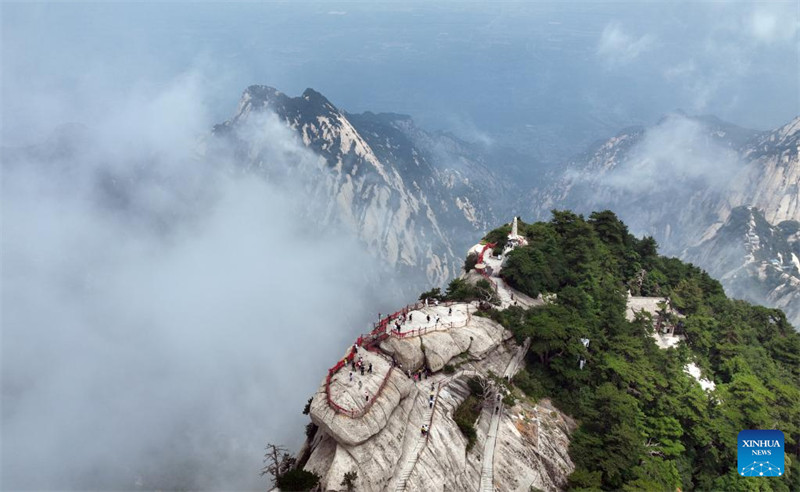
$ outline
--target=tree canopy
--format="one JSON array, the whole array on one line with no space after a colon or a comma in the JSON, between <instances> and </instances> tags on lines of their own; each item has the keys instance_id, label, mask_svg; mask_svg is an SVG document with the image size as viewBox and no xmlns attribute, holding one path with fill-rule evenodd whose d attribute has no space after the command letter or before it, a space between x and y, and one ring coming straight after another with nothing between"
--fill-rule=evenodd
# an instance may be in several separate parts
<instances>
[{"instance_id":1,"label":"tree canopy","mask_svg":"<svg viewBox=\"0 0 800 492\"><path fill-rule=\"evenodd\" d=\"M496 310L490 315L512 331L520 341L529 336L532 341L525 369L514 382L532 397L548 396L582 423L571 439L570 454L577 468L569 478L572 489L641 490L800 490L800 337L781 311L726 298L722 286L701 269L674 258L659 256L654 238L635 238L612 211L593 212L588 219L568 211L554 211L551 221L529 224L519 221L519 230L529 243L509 253L501 273L508 284L532 297L542 293L557 293L556 301L541 308ZM781 429L785 436L786 474L780 478L761 479L740 477L736 472L737 433L743 429ZM686 343L665 351L654 344L652 319L642 315L630 323L625 317L627 290L634 295L668 297L681 318L668 318L686 336ZM717 386L707 393L684 370L693 361ZM486 241L504 241L508 225L487 234ZM588 349L580 340L590 339Z\"/></svg>"}]
</instances>

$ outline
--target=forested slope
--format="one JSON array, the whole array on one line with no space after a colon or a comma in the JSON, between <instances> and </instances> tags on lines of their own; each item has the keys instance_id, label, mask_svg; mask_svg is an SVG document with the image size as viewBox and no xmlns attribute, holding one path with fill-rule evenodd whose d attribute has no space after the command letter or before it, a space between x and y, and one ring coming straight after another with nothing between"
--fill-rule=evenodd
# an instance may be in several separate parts
<instances>
[{"instance_id":1,"label":"forested slope","mask_svg":"<svg viewBox=\"0 0 800 492\"><path fill-rule=\"evenodd\" d=\"M530 335L532 341L525 371L518 375L514 383L533 398L551 396L561 409L577 418L581 424L570 444L570 454L577 467L569 482L574 489L680 490L800 490L800 338L781 311L727 298L720 284L697 267L658 255L656 242L651 238L636 239L611 211L595 212L588 219L570 212L555 210L549 223L519 224L530 245L512 250L503 268L503 277L513 287L533 297L541 293L556 293L558 298L547 306L526 311L518 308L492 312L491 316L513 331L519 342ZM779 429L785 433L786 473L780 478L746 478L736 475L737 434L743 429ZM631 323L625 317L627 290L636 296L668 296L675 311L664 311L661 322L687 337L677 348L662 350L654 344L652 317L641 314ZM706 393L683 369L693 361L717 384L715 390ZM509 225L490 232L485 241L505 243ZM580 340L590 339L588 349Z\"/></svg>"}]
</instances>

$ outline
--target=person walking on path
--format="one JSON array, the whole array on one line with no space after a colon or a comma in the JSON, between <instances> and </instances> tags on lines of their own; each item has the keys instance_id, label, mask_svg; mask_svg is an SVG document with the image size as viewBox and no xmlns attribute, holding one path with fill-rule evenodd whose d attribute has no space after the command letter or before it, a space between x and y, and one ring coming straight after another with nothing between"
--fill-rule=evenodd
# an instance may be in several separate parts
<instances>
[{"instance_id":1,"label":"person walking on path","mask_svg":"<svg viewBox=\"0 0 800 492\"><path fill-rule=\"evenodd\" d=\"M430 316L429 313L426 317L428 324L430 321Z\"/></svg>"},{"instance_id":2,"label":"person walking on path","mask_svg":"<svg viewBox=\"0 0 800 492\"><path fill-rule=\"evenodd\" d=\"M413 318L413 313L409 313L408 317L408 321L411 322Z\"/></svg>"},{"instance_id":3,"label":"person walking on path","mask_svg":"<svg viewBox=\"0 0 800 492\"><path fill-rule=\"evenodd\" d=\"M368 391L365 391L365 396L366 402L370 402L369 401L370 396Z\"/></svg>"},{"instance_id":4,"label":"person walking on path","mask_svg":"<svg viewBox=\"0 0 800 492\"><path fill-rule=\"evenodd\" d=\"M368 372L371 374L373 371L373 364L371 362L369 363Z\"/></svg>"},{"instance_id":5,"label":"person walking on path","mask_svg":"<svg viewBox=\"0 0 800 492\"><path fill-rule=\"evenodd\" d=\"M449 307L448 314L450 316L452 316L452 307Z\"/></svg>"},{"instance_id":6,"label":"person walking on path","mask_svg":"<svg viewBox=\"0 0 800 492\"><path fill-rule=\"evenodd\" d=\"M354 381L353 380L353 372L351 371L350 370L349 377L350 382Z\"/></svg>"},{"instance_id":7,"label":"person walking on path","mask_svg":"<svg viewBox=\"0 0 800 492\"><path fill-rule=\"evenodd\" d=\"M365 368L363 364L360 366L361 376L364 376L365 372Z\"/></svg>"}]
</instances>

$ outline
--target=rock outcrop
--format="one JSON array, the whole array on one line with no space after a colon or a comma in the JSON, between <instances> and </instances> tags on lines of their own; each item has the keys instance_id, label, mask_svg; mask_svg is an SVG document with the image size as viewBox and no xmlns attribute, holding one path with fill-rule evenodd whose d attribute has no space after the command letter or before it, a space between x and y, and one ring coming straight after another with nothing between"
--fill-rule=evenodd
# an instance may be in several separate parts
<instances>
[{"instance_id":1,"label":"rock outcrop","mask_svg":"<svg viewBox=\"0 0 800 492\"><path fill-rule=\"evenodd\" d=\"M720 279L729 295L787 310L794 324L800 323L800 312L792 307L800 297L799 278L792 273L792 255L772 256L757 265L746 261L749 238L742 234L731 234L731 229L739 226L742 209L756 210L769 227L781 229L781 224L796 224L800 219L800 117L773 131L761 132L739 128L710 117L693 117L677 114L666 117L654 127L628 129L575 159L551 185L534 191L526 201L535 219L545 219L552 208L567 208L582 213L606 209L614 209L635 235L652 235L665 253L695 263ZM780 268L772 268L774 260L778 261Z\"/></svg>"},{"instance_id":2,"label":"rock outcrop","mask_svg":"<svg viewBox=\"0 0 800 492\"><path fill-rule=\"evenodd\" d=\"M468 381L477 376L491 385L494 378L513 377L529 345L518 346L509 331L491 319L478 315L478 303L432 303L427 306L419 304L403 311L396 318L377 328L370 336L384 339L372 346L372 352L362 347L346 365L323 380L310 405L311 420L318 427L300 452L303 468L320 475L323 490L340 490L345 473L356 471L358 477L355 483L357 490L477 490L492 486L502 490L563 489L574 466L568 455L569 435L576 427L575 423L546 400L533 403L524 396L508 407L496 399L486 400L475 426L477 437L475 445L468 449L468 441L454 420L456 409L471 393ZM520 295L503 286L508 297ZM363 374L356 364L360 361L367 369ZM421 431L423 425L428 426L427 435ZM484 456L492 459L483 464Z\"/></svg>"},{"instance_id":3,"label":"rock outcrop","mask_svg":"<svg viewBox=\"0 0 800 492\"><path fill-rule=\"evenodd\" d=\"M416 127L410 117L396 114L350 114L338 108L320 93L308 88L300 97L291 97L269 86L251 86L245 90L233 118L214 127L215 138L235 148L242 167L259 171L276 181L286 174L303 177L309 196L308 215L321 224L337 224L350 229L379 257L396 270L412 278L411 285L440 285L459 273L462 260L457 252L468 246L458 238L473 237L497 221L496 210L508 211L506 191L514 185L504 182L494 172L486 154L476 147L449 135L428 133ZM288 148L275 149L262 135L276 125L287 127L294 133L298 144L310 150L322 163L293 154ZM275 161L288 161L289 165L275 166Z\"/></svg>"}]
</instances>

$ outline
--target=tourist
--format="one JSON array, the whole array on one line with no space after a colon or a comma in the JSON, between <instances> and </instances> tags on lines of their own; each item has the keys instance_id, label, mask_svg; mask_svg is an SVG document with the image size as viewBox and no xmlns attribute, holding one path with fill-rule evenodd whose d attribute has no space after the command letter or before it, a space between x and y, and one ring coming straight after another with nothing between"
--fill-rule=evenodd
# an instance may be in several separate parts
<instances>
[{"instance_id":1,"label":"tourist","mask_svg":"<svg viewBox=\"0 0 800 492\"><path fill-rule=\"evenodd\" d=\"M360 369L361 375L364 376L365 372L365 368L363 364L361 364Z\"/></svg>"},{"instance_id":2,"label":"tourist","mask_svg":"<svg viewBox=\"0 0 800 492\"><path fill-rule=\"evenodd\" d=\"M368 391L365 391L365 396L366 402L370 402L369 401L370 396Z\"/></svg>"},{"instance_id":3,"label":"tourist","mask_svg":"<svg viewBox=\"0 0 800 492\"><path fill-rule=\"evenodd\" d=\"M409 313L408 317L408 321L411 322L413 317L413 313Z\"/></svg>"},{"instance_id":4,"label":"tourist","mask_svg":"<svg viewBox=\"0 0 800 492\"><path fill-rule=\"evenodd\" d=\"M451 316L452 316L452 307L450 307L448 311L448 315Z\"/></svg>"},{"instance_id":5,"label":"tourist","mask_svg":"<svg viewBox=\"0 0 800 492\"><path fill-rule=\"evenodd\" d=\"M353 380L353 372L351 371L350 370L349 377L350 382L354 381Z\"/></svg>"},{"instance_id":6,"label":"tourist","mask_svg":"<svg viewBox=\"0 0 800 492\"><path fill-rule=\"evenodd\" d=\"M431 319L429 313L426 317L428 323L429 323Z\"/></svg>"},{"instance_id":7,"label":"tourist","mask_svg":"<svg viewBox=\"0 0 800 492\"><path fill-rule=\"evenodd\" d=\"M373 371L373 364L371 362L369 363L368 372L371 374Z\"/></svg>"}]
</instances>

